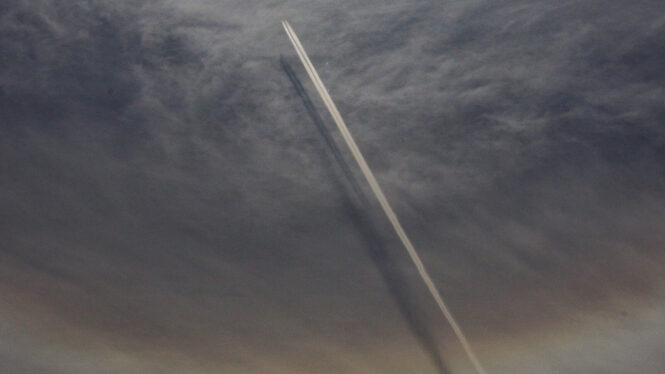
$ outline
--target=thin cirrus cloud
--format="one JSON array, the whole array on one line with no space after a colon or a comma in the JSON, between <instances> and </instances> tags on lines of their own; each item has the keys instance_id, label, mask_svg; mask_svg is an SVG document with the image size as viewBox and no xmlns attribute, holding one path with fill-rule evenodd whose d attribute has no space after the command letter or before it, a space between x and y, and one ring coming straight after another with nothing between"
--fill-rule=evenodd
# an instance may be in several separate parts
<instances>
[{"instance_id":1,"label":"thin cirrus cloud","mask_svg":"<svg viewBox=\"0 0 665 374\"><path fill-rule=\"evenodd\" d=\"M38 2L10 1L0 7L0 112L0 189L0 255L1 367L4 372L68 373L225 372L260 373L301 372L464 372L470 368L375 205L363 218L354 216L356 200L343 172L330 166L330 148L280 59L285 61L310 95L314 92L282 32L280 21L288 18L301 33L312 60L437 284L489 372L623 372L634 366L645 372L662 372L656 328L662 319L663 212L663 36L662 3L512 1L411 2L401 7L370 3L236 2ZM334 141L341 141L329 118L320 116ZM357 228L361 218L375 226L371 234ZM369 247L370 238L381 238L383 253ZM325 109L314 98L313 110Z\"/></svg>"}]
</instances>

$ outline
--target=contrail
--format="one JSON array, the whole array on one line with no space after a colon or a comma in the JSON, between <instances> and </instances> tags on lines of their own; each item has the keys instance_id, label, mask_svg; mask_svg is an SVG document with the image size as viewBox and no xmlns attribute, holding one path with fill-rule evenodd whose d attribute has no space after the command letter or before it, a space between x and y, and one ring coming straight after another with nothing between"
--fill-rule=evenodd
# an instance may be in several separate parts
<instances>
[{"instance_id":1,"label":"contrail","mask_svg":"<svg viewBox=\"0 0 665 374\"><path fill-rule=\"evenodd\" d=\"M373 173L370 169L324 85L295 33L287 21L282 21L283 26L298 55L321 97L332 116L359 167L389 220L416 267L420 275L439 308L452 328L472 364L479 374L487 374L481 363L477 358L463 332L446 305L425 267L384 194Z\"/></svg>"},{"instance_id":2,"label":"contrail","mask_svg":"<svg viewBox=\"0 0 665 374\"><path fill-rule=\"evenodd\" d=\"M436 341L427 325L426 320L407 284L405 275L385 246L376 228L368 218L366 214L370 207L369 200L360 187L352 173L350 166L344 159L342 153L313 104L311 99L293 70L285 58L281 57L280 63L303 103L307 112L322 138L324 144L332 157L323 157L334 186L340 194L342 206L345 210L351 223L355 226L362 239L369 258L373 261L390 295L410 330L434 365L438 374L451 374L441 355ZM342 178L336 173L335 166L339 167Z\"/></svg>"}]
</instances>

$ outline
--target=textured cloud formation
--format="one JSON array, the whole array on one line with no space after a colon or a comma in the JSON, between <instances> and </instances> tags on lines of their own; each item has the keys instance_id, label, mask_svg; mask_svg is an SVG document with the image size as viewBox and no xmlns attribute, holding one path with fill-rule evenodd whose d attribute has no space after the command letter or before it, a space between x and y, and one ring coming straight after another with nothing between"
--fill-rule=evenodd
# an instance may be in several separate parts
<instances>
[{"instance_id":1,"label":"textured cloud formation","mask_svg":"<svg viewBox=\"0 0 665 374\"><path fill-rule=\"evenodd\" d=\"M329 117L315 118L320 101L304 107L302 96L313 90L280 27L282 18L292 23L440 289L491 373L584 373L663 372L662 333L665 228L665 71L665 7L661 1L479 1L415 2L208 1L7 1L0 6L0 371L10 373L325 373L472 372L375 204L363 205L352 185L357 170L343 171L322 134L322 125L340 142ZM304 92L294 87L294 78L303 82Z\"/></svg>"}]
</instances>

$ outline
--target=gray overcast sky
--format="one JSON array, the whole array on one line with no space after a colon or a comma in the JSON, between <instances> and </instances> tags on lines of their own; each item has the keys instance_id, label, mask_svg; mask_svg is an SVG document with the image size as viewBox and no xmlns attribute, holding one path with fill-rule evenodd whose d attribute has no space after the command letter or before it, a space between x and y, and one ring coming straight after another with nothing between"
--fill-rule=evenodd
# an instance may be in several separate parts
<instances>
[{"instance_id":1,"label":"gray overcast sky","mask_svg":"<svg viewBox=\"0 0 665 374\"><path fill-rule=\"evenodd\" d=\"M0 6L0 372L48 374L229 373L376 373L461 374L473 371L367 188L281 27L281 20L287 19L295 29L442 293L490 373L665 373L665 171L665 4L661 1L361 1L3 1Z\"/></svg>"}]
</instances>

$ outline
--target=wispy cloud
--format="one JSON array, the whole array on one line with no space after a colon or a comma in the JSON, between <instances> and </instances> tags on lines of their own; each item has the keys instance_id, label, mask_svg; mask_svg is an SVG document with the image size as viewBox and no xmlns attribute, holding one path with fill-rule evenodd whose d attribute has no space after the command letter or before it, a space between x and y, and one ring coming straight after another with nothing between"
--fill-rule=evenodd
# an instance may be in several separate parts
<instances>
[{"instance_id":1,"label":"wispy cloud","mask_svg":"<svg viewBox=\"0 0 665 374\"><path fill-rule=\"evenodd\" d=\"M494 346L525 347L535 332L543 332L542 347L551 347L549 330L570 333L559 341L572 370L585 370L600 360L617 369L637 355L615 355L645 346L644 309L661 296L665 213L663 102L663 2L508 1L416 2L388 8L376 2L328 4L295 1L265 2L107 2L9 1L0 6L0 238L1 314L8 316L3 328L26 343L13 345L0 338L4 370L88 373L91 357L112 372L162 372L165 366L192 372L403 372L415 367L431 370L433 353L422 352L428 340L453 372L463 369L443 320L439 317L385 221L374 230L394 259L389 274L377 264L349 209L346 191L336 186L322 153L321 137L278 58L292 52L279 21L290 18L307 33L308 52L434 280L492 372L528 372L545 353L524 353L522 364L503 370ZM566 350L582 327L599 331L595 321L606 319L619 336L611 349ZM412 285L407 296L390 289L394 273ZM398 304L401 297L423 311L410 320ZM644 368L663 364L647 355ZM419 341L413 331L424 331L430 336ZM312 108L325 109L317 99Z\"/></svg>"}]
</instances>

